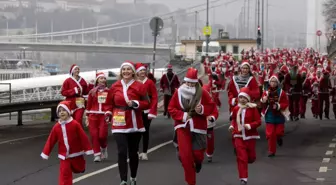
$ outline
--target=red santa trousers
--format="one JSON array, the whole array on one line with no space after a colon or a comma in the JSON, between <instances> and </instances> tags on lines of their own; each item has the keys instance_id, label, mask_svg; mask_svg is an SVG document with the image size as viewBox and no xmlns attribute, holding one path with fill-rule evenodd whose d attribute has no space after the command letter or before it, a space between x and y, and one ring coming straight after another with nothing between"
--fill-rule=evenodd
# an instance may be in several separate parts
<instances>
[{"instance_id":1,"label":"red santa trousers","mask_svg":"<svg viewBox=\"0 0 336 185\"><path fill-rule=\"evenodd\" d=\"M306 105L308 100L308 96L301 96L300 99L300 115L303 115L301 116L305 115L306 111Z\"/></svg>"},{"instance_id":2,"label":"red santa trousers","mask_svg":"<svg viewBox=\"0 0 336 185\"><path fill-rule=\"evenodd\" d=\"M83 121L82 123L84 111L86 109L82 108L80 109L78 109L73 112L72 116L74 120L75 120L83 126Z\"/></svg>"},{"instance_id":3,"label":"red santa trousers","mask_svg":"<svg viewBox=\"0 0 336 185\"><path fill-rule=\"evenodd\" d=\"M72 185L73 183L73 174L71 173L84 173L85 171L85 160L83 156L77 156L79 157L70 158L63 160L60 161L60 170L59 181L59 185Z\"/></svg>"},{"instance_id":4,"label":"red santa trousers","mask_svg":"<svg viewBox=\"0 0 336 185\"><path fill-rule=\"evenodd\" d=\"M274 154L276 153L276 149L277 141L278 139L284 136L284 124L280 124L266 123L266 138L268 141L268 146L269 154Z\"/></svg>"},{"instance_id":5,"label":"red santa trousers","mask_svg":"<svg viewBox=\"0 0 336 185\"><path fill-rule=\"evenodd\" d=\"M218 107L221 107L221 102L219 96L219 92L213 92L212 95L214 101Z\"/></svg>"},{"instance_id":6,"label":"red santa trousers","mask_svg":"<svg viewBox=\"0 0 336 185\"><path fill-rule=\"evenodd\" d=\"M207 132L207 145L206 154L208 157L212 157L214 152L215 146L214 147L215 143L215 138L214 129L212 128L210 129L208 129Z\"/></svg>"},{"instance_id":7,"label":"red santa trousers","mask_svg":"<svg viewBox=\"0 0 336 185\"><path fill-rule=\"evenodd\" d=\"M204 159L204 150L193 150L192 147L192 138L190 130L190 128L186 127L188 128L180 128L176 130L178 146L179 150L179 154L183 168L184 168L185 180L188 184L189 185L195 185L196 183L196 176L195 163L202 163Z\"/></svg>"},{"instance_id":8,"label":"red santa trousers","mask_svg":"<svg viewBox=\"0 0 336 185\"><path fill-rule=\"evenodd\" d=\"M313 98L312 103L311 110L313 115L319 115L319 100L314 100Z\"/></svg>"},{"instance_id":9,"label":"red santa trousers","mask_svg":"<svg viewBox=\"0 0 336 185\"><path fill-rule=\"evenodd\" d=\"M103 114L91 114L89 117L89 130L93 147L94 155L96 156L101 154L101 149L99 148L106 148L107 146L108 129L108 125L105 121L105 115Z\"/></svg>"},{"instance_id":10,"label":"red santa trousers","mask_svg":"<svg viewBox=\"0 0 336 185\"><path fill-rule=\"evenodd\" d=\"M244 180L246 181L248 177L248 163L253 163L256 159L256 149L255 151L256 143L256 139L244 140L241 138L235 138L235 147L237 155L237 163L239 175L239 178Z\"/></svg>"}]
</instances>

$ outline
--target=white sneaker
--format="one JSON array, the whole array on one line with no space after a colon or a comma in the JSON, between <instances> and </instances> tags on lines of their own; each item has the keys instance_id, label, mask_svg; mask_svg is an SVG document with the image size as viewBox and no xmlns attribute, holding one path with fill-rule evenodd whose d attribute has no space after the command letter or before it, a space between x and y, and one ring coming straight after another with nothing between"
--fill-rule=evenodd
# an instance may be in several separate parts
<instances>
[{"instance_id":1,"label":"white sneaker","mask_svg":"<svg viewBox=\"0 0 336 185\"><path fill-rule=\"evenodd\" d=\"M101 162L101 158L99 155L97 156L94 157L94 162Z\"/></svg>"},{"instance_id":2,"label":"white sneaker","mask_svg":"<svg viewBox=\"0 0 336 185\"><path fill-rule=\"evenodd\" d=\"M147 162L148 158L147 153L142 153L142 160L146 160Z\"/></svg>"},{"instance_id":3,"label":"white sneaker","mask_svg":"<svg viewBox=\"0 0 336 185\"><path fill-rule=\"evenodd\" d=\"M102 155L101 156L102 161L103 160L108 158L108 153L107 148L102 148L101 151Z\"/></svg>"}]
</instances>

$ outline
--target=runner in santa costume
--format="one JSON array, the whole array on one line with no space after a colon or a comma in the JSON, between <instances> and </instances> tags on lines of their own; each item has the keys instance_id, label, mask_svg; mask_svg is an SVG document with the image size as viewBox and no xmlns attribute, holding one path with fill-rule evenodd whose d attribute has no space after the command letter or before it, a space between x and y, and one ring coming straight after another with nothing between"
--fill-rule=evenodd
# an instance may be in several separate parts
<instances>
[{"instance_id":1,"label":"runner in santa costume","mask_svg":"<svg viewBox=\"0 0 336 185\"><path fill-rule=\"evenodd\" d=\"M263 92L262 96L261 101L263 105L263 109L262 113L265 119L266 125L266 137L268 141L268 145L269 157L274 157L276 153L276 144L278 143L279 146L282 146L283 142L282 138L284 135L284 125L286 118L285 113L287 109L289 104L288 99L286 94L279 85L279 81L277 76L274 75L269 78L269 88Z\"/></svg>"},{"instance_id":2,"label":"runner in santa costume","mask_svg":"<svg viewBox=\"0 0 336 185\"><path fill-rule=\"evenodd\" d=\"M215 142L214 127L216 126L216 122L215 122L218 118L219 115L217 106L218 107L219 107L217 103L217 105L213 112L209 117L208 115L207 140L207 145L206 154L208 158L208 162L212 162L212 159L215 147ZM215 93L212 91L216 90L218 91L216 87L213 86L214 81L208 81L210 82L202 87L202 88L208 92L212 98L215 103L217 98L219 98L218 95L220 93L216 92Z\"/></svg>"},{"instance_id":3,"label":"runner in santa costume","mask_svg":"<svg viewBox=\"0 0 336 185\"><path fill-rule=\"evenodd\" d=\"M323 111L325 115L326 120L327 119L329 119L330 98L330 92L332 89L331 83L329 75L329 72L325 70L323 70L323 76L319 83L319 117L321 121L322 119ZM322 105L325 105L324 111L323 108L324 106Z\"/></svg>"},{"instance_id":4,"label":"runner in santa costume","mask_svg":"<svg viewBox=\"0 0 336 185\"><path fill-rule=\"evenodd\" d=\"M88 96L88 100L86 110L86 114L87 118L86 120L86 124L89 128L89 132L91 136L91 141L93 146L94 154L94 162L99 162L102 160L107 159L108 155L107 148L108 126L105 120L105 116L111 108L110 101L111 94L109 94L109 90L107 87L105 74L102 72L96 73L95 88L91 90Z\"/></svg>"},{"instance_id":5,"label":"runner in santa costume","mask_svg":"<svg viewBox=\"0 0 336 185\"><path fill-rule=\"evenodd\" d=\"M84 112L85 104L85 100L83 96L88 94L89 92L93 87L93 85L88 85L88 83L80 76L79 75L80 71L79 67L75 64L73 64L70 69L70 77L65 80L62 86L61 90L61 94L66 97L66 101L71 101L70 110L72 112L73 118L81 124L82 124L82 120Z\"/></svg>"},{"instance_id":6,"label":"runner in santa costume","mask_svg":"<svg viewBox=\"0 0 336 185\"><path fill-rule=\"evenodd\" d=\"M143 111L149 109L149 103L146 86L140 82L136 80L136 72L134 64L130 62L123 62L120 68L120 79L111 86L110 91L112 95L112 109L110 113L113 117L106 117L107 121L112 120L112 134L113 134L117 144L118 154L118 164L121 181L121 185L126 185L127 183L128 169L127 158L129 158L129 163L131 174L130 185L136 185L136 179L139 161L138 150L139 152L139 145L143 131L145 132L142 115Z\"/></svg>"},{"instance_id":7,"label":"runner in santa costume","mask_svg":"<svg viewBox=\"0 0 336 185\"><path fill-rule=\"evenodd\" d=\"M85 163L84 154L89 155L93 154L89 139L82 128L81 124L79 123L71 117L71 112L70 110L71 102L65 101L61 101L57 107L57 112L59 119L57 123L53 127L45 145L41 154L42 158L47 160L55 144L58 143L58 157L60 160L60 164L59 185L73 185L73 173L84 173L86 164Z\"/></svg>"},{"instance_id":8,"label":"runner in santa costume","mask_svg":"<svg viewBox=\"0 0 336 185\"><path fill-rule=\"evenodd\" d=\"M336 120L336 67L334 64L334 68L333 71L331 75L331 83L333 88L332 89L331 94L332 98L331 102L333 106L332 106L333 108L333 112Z\"/></svg>"},{"instance_id":9,"label":"runner in santa costume","mask_svg":"<svg viewBox=\"0 0 336 185\"><path fill-rule=\"evenodd\" d=\"M301 73L302 79L304 80L302 86L302 96L300 98L300 118L301 118L305 119L306 107L308 99L311 94L311 78L310 80L307 76L307 72L306 70L302 70Z\"/></svg>"},{"instance_id":10,"label":"runner in santa costume","mask_svg":"<svg viewBox=\"0 0 336 185\"><path fill-rule=\"evenodd\" d=\"M180 85L180 82L177 75L173 72L172 65L169 64L167 67L167 73L162 76L160 80L160 91L164 93L164 114L162 115L166 116L167 115L169 119L170 117L170 116L168 112L168 105L173 94L174 94L176 87L177 89Z\"/></svg>"},{"instance_id":11,"label":"runner in santa costume","mask_svg":"<svg viewBox=\"0 0 336 185\"><path fill-rule=\"evenodd\" d=\"M252 74L251 67L250 69L250 64L247 62L243 62L240 67L241 69L241 74L232 77L232 79L229 83L228 88L228 97L230 108L230 112L232 111L233 107L237 105L238 103L238 98L237 98L241 88L246 87L250 88L251 94L251 101L253 102L258 99L260 98L259 86L257 81Z\"/></svg>"},{"instance_id":12,"label":"runner in santa costume","mask_svg":"<svg viewBox=\"0 0 336 185\"><path fill-rule=\"evenodd\" d=\"M296 64L292 63L291 64L291 68L289 73L285 75L284 84L284 89L286 92L289 98L289 110L291 114L290 117L291 120L297 121L299 120L300 106L299 108L300 97L302 94L302 84L304 80L302 78L300 73L299 75L298 67Z\"/></svg>"},{"instance_id":13,"label":"runner in santa costume","mask_svg":"<svg viewBox=\"0 0 336 185\"><path fill-rule=\"evenodd\" d=\"M319 94L319 84L320 80L318 78L321 72L319 71L317 71L317 73L316 77L312 79L312 90L311 101L312 99L311 104L312 102L311 106L311 110L313 115L313 117L317 119L319 114L319 98L318 100Z\"/></svg>"},{"instance_id":14,"label":"runner in santa costume","mask_svg":"<svg viewBox=\"0 0 336 185\"><path fill-rule=\"evenodd\" d=\"M146 131L142 134L143 148L142 146L143 151L139 156L140 159L144 160L148 160L147 152L148 148L149 140L149 132L150 126L152 119L156 118L157 114L158 94L156 88L156 87L153 81L147 78L146 73L146 67L141 63L137 63L136 66L136 70L137 76L139 81L144 84L148 94L150 102L150 106L149 109L143 111L142 115L143 119L143 123L145 127Z\"/></svg>"},{"instance_id":15,"label":"runner in santa costume","mask_svg":"<svg viewBox=\"0 0 336 185\"><path fill-rule=\"evenodd\" d=\"M247 184L248 176L248 164L253 163L256 159L256 139L260 139L257 129L261 124L260 115L258 111L256 103L251 103L251 95L249 88L245 87L240 90L238 97L239 101L238 100L238 105L234 107L232 114L232 121L229 130L232 134L234 138L234 146L236 150L237 162L238 169L240 181L241 181L241 185Z\"/></svg>"},{"instance_id":16,"label":"runner in santa costume","mask_svg":"<svg viewBox=\"0 0 336 185\"><path fill-rule=\"evenodd\" d=\"M184 79L185 83L179 87L177 91L174 94L169 105L168 110L175 122L174 124L175 132L174 142L178 147L179 157L185 172L185 180L188 185L196 185L196 173L200 172L204 157L204 153L206 148L207 124L209 115L211 117L216 106L212 100L208 92L203 89L199 86L197 76L198 72L197 69L189 68Z\"/></svg>"}]
</instances>

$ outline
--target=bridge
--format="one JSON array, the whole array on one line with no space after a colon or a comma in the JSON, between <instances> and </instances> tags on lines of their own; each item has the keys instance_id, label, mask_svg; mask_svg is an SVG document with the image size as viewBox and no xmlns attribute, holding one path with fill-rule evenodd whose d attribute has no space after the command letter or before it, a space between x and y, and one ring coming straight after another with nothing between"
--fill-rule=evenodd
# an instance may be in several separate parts
<instances>
[{"instance_id":1,"label":"bridge","mask_svg":"<svg viewBox=\"0 0 336 185\"><path fill-rule=\"evenodd\" d=\"M38 43L32 42L6 42L0 41L0 51L19 51L24 49L26 51L38 51L61 52L83 52L106 53L113 53L136 54L141 54L148 55L153 54L153 44L149 45L149 44L144 45L140 44L139 45L125 44L118 43L116 44L89 44L67 43L46 43L36 42ZM170 55L170 47L167 45L160 45L156 47L156 55Z\"/></svg>"}]
</instances>

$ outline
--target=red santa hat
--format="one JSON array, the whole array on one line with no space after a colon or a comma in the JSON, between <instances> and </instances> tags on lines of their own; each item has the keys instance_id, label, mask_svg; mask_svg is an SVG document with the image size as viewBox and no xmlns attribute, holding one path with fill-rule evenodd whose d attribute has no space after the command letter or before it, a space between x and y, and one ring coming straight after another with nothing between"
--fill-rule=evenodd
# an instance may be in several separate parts
<instances>
[{"instance_id":1,"label":"red santa hat","mask_svg":"<svg viewBox=\"0 0 336 185\"><path fill-rule=\"evenodd\" d=\"M185 78L184 76L184 81L187 82L197 83L198 81L198 70L194 68L192 68L192 67L188 69Z\"/></svg>"},{"instance_id":2,"label":"red santa hat","mask_svg":"<svg viewBox=\"0 0 336 185\"><path fill-rule=\"evenodd\" d=\"M239 92L238 97L242 96L248 99L249 103L251 101L249 88L248 87L244 87L240 89L240 94Z\"/></svg>"},{"instance_id":3,"label":"red santa hat","mask_svg":"<svg viewBox=\"0 0 336 185\"><path fill-rule=\"evenodd\" d=\"M269 84L272 79L276 79L276 80L278 83L279 85L279 80L277 76L276 75L272 75L269 79Z\"/></svg>"},{"instance_id":4,"label":"red santa hat","mask_svg":"<svg viewBox=\"0 0 336 185\"><path fill-rule=\"evenodd\" d=\"M243 62L241 65L242 68L245 64L246 65L251 69L251 67L249 63L247 62Z\"/></svg>"},{"instance_id":5,"label":"red santa hat","mask_svg":"<svg viewBox=\"0 0 336 185\"><path fill-rule=\"evenodd\" d=\"M96 83L97 85L98 79L98 78L103 77L107 78L106 77L104 72L100 72L96 73L95 85Z\"/></svg>"},{"instance_id":6,"label":"red santa hat","mask_svg":"<svg viewBox=\"0 0 336 185\"><path fill-rule=\"evenodd\" d=\"M75 69L80 67L75 64L74 64L70 67L70 71L69 72L71 76L72 76Z\"/></svg>"},{"instance_id":7,"label":"red santa hat","mask_svg":"<svg viewBox=\"0 0 336 185\"><path fill-rule=\"evenodd\" d=\"M136 71L135 68L134 63L130 61L126 61L122 63L120 68L124 68L122 67L127 66L131 67L134 72Z\"/></svg>"},{"instance_id":8,"label":"red santa hat","mask_svg":"<svg viewBox=\"0 0 336 185\"><path fill-rule=\"evenodd\" d=\"M172 69L172 65L170 64L167 65L167 70Z\"/></svg>"},{"instance_id":9,"label":"red santa hat","mask_svg":"<svg viewBox=\"0 0 336 185\"><path fill-rule=\"evenodd\" d=\"M135 65L136 73L140 72L142 70L146 70L146 66L142 63L136 63Z\"/></svg>"},{"instance_id":10,"label":"red santa hat","mask_svg":"<svg viewBox=\"0 0 336 185\"><path fill-rule=\"evenodd\" d=\"M57 116L58 114L60 106L61 107L65 109L68 113L70 116L71 114L70 108L71 102L67 101L61 101L58 105L56 110Z\"/></svg>"}]
</instances>

